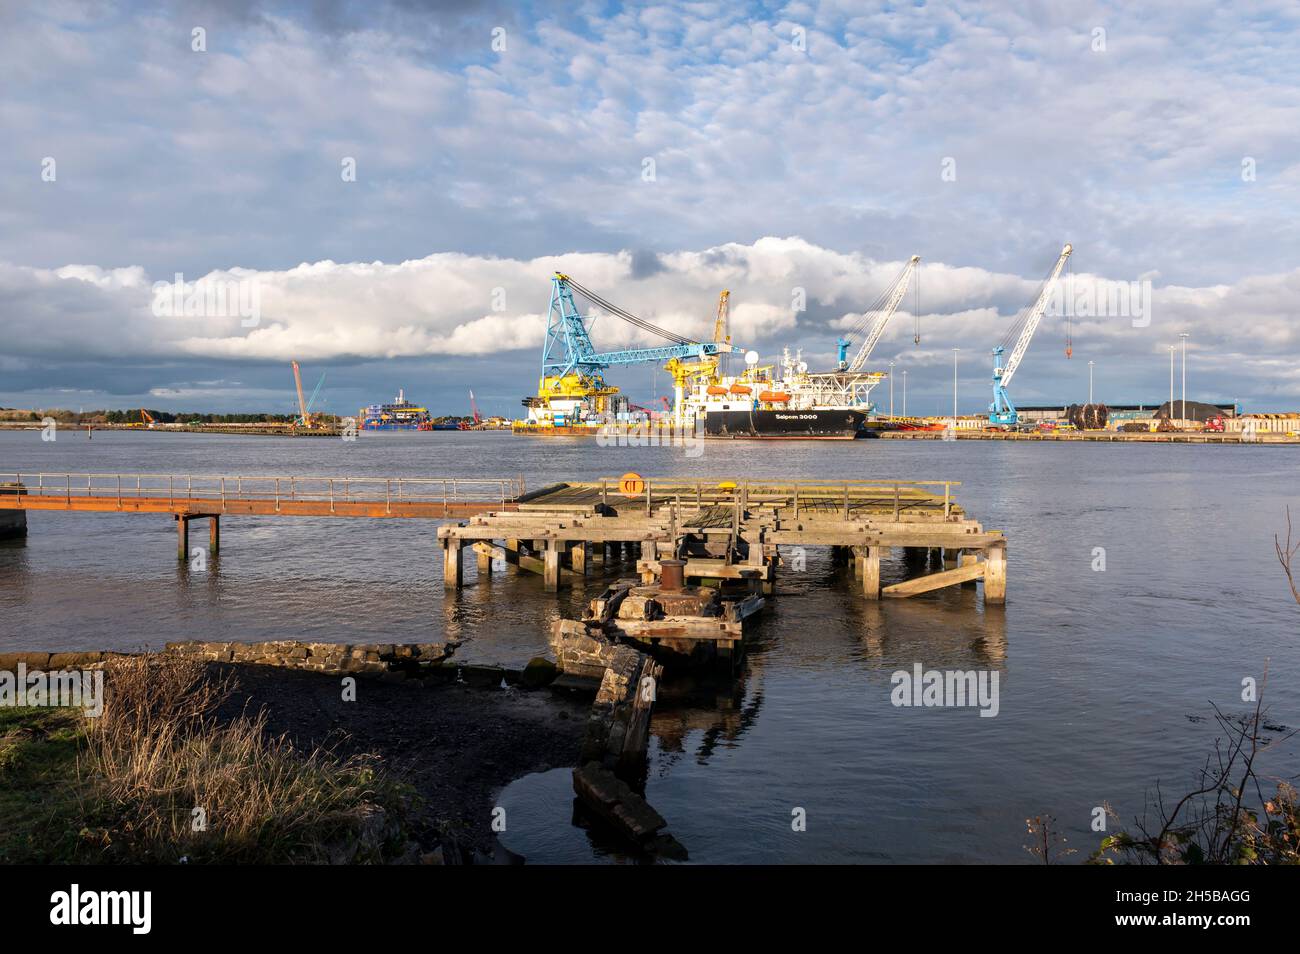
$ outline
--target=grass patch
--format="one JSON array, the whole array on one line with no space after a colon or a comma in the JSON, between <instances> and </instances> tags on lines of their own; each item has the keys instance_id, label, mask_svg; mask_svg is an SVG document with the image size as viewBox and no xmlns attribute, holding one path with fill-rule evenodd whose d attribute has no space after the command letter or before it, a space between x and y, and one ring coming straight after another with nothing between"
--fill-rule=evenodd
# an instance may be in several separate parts
<instances>
[{"instance_id":1,"label":"grass patch","mask_svg":"<svg viewBox=\"0 0 1300 954\"><path fill-rule=\"evenodd\" d=\"M0 864L49 864L75 861L80 806L77 762L83 719L77 710L24 707L0 708Z\"/></svg>"},{"instance_id":2,"label":"grass patch","mask_svg":"<svg viewBox=\"0 0 1300 954\"><path fill-rule=\"evenodd\" d=\"M229 677L212 677L203 663L149 654L114 660L106 666L104 715L90 720L74 709L0 709L0 862L206 863L381 862L400 852L408 843L406 823L413 799L408 789L387 779L373 756L338 757L322 749L304 753L284 737L270 736L262 714L219 722L213 713L234 689Z\"/></svg>"}]
</instances>

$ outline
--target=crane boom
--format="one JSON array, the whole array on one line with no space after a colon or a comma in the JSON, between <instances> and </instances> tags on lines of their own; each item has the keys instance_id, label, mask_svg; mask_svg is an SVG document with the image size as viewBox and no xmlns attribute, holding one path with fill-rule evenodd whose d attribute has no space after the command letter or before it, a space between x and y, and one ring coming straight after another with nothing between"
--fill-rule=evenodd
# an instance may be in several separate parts
<instances>
[{"instance_id":1,"label":"crane boom","mask_svg":"<svg viewBox=\"0 0 1300 954\"><path fill-rule=\"evenodd\" d=\"M543 344L542 377L564 378L574 372L594 381L598 380L603 370L611 366L664 361L674 358L703 358L742 350L726 343L694 341L658 327L612 304L575 282L567 275L556 273L551 280L553 284L546 337ZM592 303L619 318L671 343L657 347L598 353L589 336L589 324L594 319L580 315L573 297L574 290Z\"/></svg>"},{"instance_id":2,"label":"crane boom","mask_svg":"<svg viewBox=\"0 0 1300 954\"><path fill-rule=\"evenodd\" d=\"M994 368L992 381L994 394L989 416L990 423L1014 425L1018 424L1018 414L1006 390L1008 385L1022 361L1032 338L1041 320L1060 274L1072 252L1072 244L1066 243L1063 248L1054 266L1040 288L1039 292L1028 312L1022 313L1022 328L1013 348L1009 359L1003 364L1001 358L1006 348L1001 345L993 349Z\"/></svg>"},{"instance_id":3,"label":"crane boom","mask_svg":"<svg viewBox=\"0 0 1300 954\"><path fill-rule=\"evenodd\" d=\"M1043 285L1039 295L1030 312L1022 332L1001 374L1001 382L1004 387L1008 384L1021 363L1036 329L1041 320L1057 280L1065 264L1072 252L1072 245L1067 243L1063 248L1051 273Z\"/></svg>"},{"instance_id":4,"label":"crane boom","mask_svg":"<svg viewBox=\"0 0 1300 954\"><path fill-rule=\"evenodd\" d=\"M299 363L294 359L291 363L295 381L296 390L300 411L301 419L303 426L310 426L308 412L302 386Z\"/></svg>"},{"instance_id":5,"label":"crane boom","mask_svg":"<svg viewBox=\"0 0 1300 954\"><path fill-rule=\"evenodd\" d=\"M723 290L720 294L717 310L717 316L715 322L713 339L715 343L730 343L730 336L728 330L729 308L729 290Z\"/></svg>"},{"instance_id":6,"label":"crane boom","mask_svg":"<svg viewBox=\"0 0 1300 954\"><path fill-rule=\"evenodd\" d=\"M838 340L840 369L852 372L860 371L884 332L886 327L906 293L910 280L920 261L920 255L913 255L906 264L901 272L879 301L879 305L867 311L859 325L859 331L871 323L865 339L851 362L846 362L845 358L850 341L843 338ZM874 313L874 322L870 317Z\"/></svg>"}]
</instances>

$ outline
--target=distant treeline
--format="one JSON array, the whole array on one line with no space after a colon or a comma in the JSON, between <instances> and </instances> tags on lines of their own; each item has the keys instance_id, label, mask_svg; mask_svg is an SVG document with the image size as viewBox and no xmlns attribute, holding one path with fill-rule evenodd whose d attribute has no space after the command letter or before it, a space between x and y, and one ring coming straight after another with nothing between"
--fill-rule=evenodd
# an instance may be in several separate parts
<instances>
[{"instance_id":1,"label":"distant treeline","mask_svg":"<svg viewBox=\"0 0 1300 954\"><path fill-rule=\"evenodd\" d=\"M66 409L29 410L0 408L0 420L11 421L31 421L38 422L47 416L61 423L121 424L146 422L139 409L121 410L94 410L79 412ZM293 414L245 413L222 414L193 412L171 412L145 408L157 423L244 424L271 423L292 423L298 416ZM314 418L324 423L335 423L338 419L335 415L313 414Z\"/></svg>"},{"instance_id":2,"label":"distant treeline","mask_svg":"<svg viewBox=\"0 0 1300 954\"><path fill-rule=\"evenodd\" d=\"M39 410L0 408L0 421L38 422L47 417L61 423L94 424L117 424L146 423L140 409L118 410L92 410L80 412L67 409L51 409ZM191 412L174 412L152 409L145 409L158 424L278 424L291 423L297 419L297 414L245 413L230 413L226 414ZM431 418L434 423L472 423L472 417L451 415ZM337 414L313 413L312 418L321 424L337 424L341 419Z\"/></svg>"}]
</instances>

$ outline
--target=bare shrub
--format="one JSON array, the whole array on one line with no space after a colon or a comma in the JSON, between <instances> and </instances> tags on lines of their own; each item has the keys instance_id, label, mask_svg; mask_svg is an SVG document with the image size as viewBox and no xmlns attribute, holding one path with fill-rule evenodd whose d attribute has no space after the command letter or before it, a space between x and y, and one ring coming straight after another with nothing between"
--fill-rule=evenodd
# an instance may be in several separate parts
<instances>
[{"instance_id":1,"label":"bare shrub","mask_svg":"<svg viewBox=\"0 0 1300 954\"><path fill-rule=\"evenodd\" d=\"M107 665L105 713L89 723L81 771L96 801L88 813L103 820L87 840L112 860L245 862L379 860L387 842L397 837L406 800L395 785L380 781L373 756L355 756L343 760L320 748L302 754L287 738L268 735L264 713L219 722L213 713L234 689L230 677L210 677L204 663L160 655L116 659Z\"/></svg>"}]
</instances>

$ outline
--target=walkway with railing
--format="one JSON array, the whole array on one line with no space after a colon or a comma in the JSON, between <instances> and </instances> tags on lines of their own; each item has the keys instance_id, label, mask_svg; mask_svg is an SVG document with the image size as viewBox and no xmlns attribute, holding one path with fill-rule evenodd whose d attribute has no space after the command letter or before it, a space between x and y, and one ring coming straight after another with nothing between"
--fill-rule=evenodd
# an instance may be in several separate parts
<instances>
[{"instance_id":1,"label":"walkway with railing","mask_svg":"<svg viewBox=\"0 0 1300 954\"><path fill-rule=\"evenodd\" d=\"M0 509L170 513L194 516L241 514L308 516L441 518L474 515L486 509L511 510L525 493L524 478L396 477L341 476L330 477L169 474L0 473Z\"/></svg>"}]
</instances>

